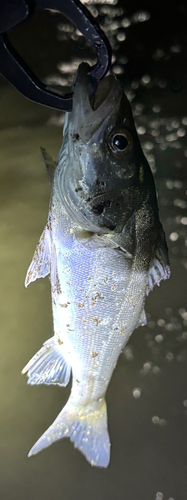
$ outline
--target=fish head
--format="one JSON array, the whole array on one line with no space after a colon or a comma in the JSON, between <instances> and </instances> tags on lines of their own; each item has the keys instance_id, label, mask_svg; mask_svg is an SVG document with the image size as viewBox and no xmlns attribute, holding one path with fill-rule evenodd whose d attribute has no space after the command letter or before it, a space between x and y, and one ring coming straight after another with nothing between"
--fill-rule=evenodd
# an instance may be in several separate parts
<instances>
[{"instance_id":1,"label":"fish head","mask_svg":"<svg viewBox=\"0 0 187 500\"><path fill-rule=\"evenodd\" d=\"M135 210L140 197L139 192L144 176L144 169L143 165L146 161L142 151L136 131L130 105L121 84L114 75L109 75L97 84L97 89L95 89L95 83L88 74L90 69L89 64L83 63L79 67L74 86L73 109L67 116L64 131L64 139L66 147L66 158L60 179L60 188L65 206L70 215L85 229L99 233L121 232L124 226ZM63 151L63 146L58 159L59 166L62 158Z\"/></svg>"}]
</instances>

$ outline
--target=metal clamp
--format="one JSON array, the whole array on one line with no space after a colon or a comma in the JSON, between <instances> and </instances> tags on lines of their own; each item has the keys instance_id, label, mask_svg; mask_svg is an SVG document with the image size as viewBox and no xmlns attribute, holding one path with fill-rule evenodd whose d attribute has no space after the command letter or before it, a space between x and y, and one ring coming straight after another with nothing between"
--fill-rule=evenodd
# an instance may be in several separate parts
<instances>
[{"instance_id":1,"label":"metal clamp","mask_svg":"<svg viewBox=\"0 0 187 500\"><path fill-rule=\"evenodd\" d=\"M24 0L0 0L0 73L8 79L23 95L32 100L47 106L61 110L68 111L72 111L72 92L63 96L48 90L45 84L41 82L31 70L12 45L9 40L6 32L13 27L23 21L36 10L49 9L63 13L79 30L91 43L96 51L98 59L97 64L92 67L90 71L90 75L97 80L102 79L108 70L111 60L111 46L106 36L94 18L84 5L78 0L36 0L33 4L28 3Z\"/></svg>"}]
</instances>

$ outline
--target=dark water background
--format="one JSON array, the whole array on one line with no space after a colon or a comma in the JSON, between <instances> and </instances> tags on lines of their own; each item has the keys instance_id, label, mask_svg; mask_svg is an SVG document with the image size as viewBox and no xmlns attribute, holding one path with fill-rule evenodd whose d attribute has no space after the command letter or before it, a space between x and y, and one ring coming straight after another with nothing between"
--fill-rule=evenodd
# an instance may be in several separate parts
<instances>
[{"instance_id":1,"label":"dark water background","mask_svg":"<svg viewBox=\"0 0 187 500\"><path fill-rule=\"evenodd\" d=\"M141 141L154 173L159 198L160 216L166 232L169 247L172 275L170 279L152 292L146 302L148 326L136 330L119 360L107 394L109 425L112 446L111 463L107 470L93 469L67 439L61 441L31 459L27 459L26 454L36 440L51 423L67 400L70 388L26 386L26 378L20 375L21 369L31 357L52 334L50 287L48 279L38 281L25 290L24 278L36 244L46 222L50 190L39 148L44 147L55 159L61 144L63 118L61 114L28 101L2 78L0 84L0 227L1 239L0 256L1 278L0 282L1 360L0 392L1 396L0 431L1 464L0 471L0 500L51 500L100 499L109 500L186 500L187 496L187 195L187 29L187 9L185 1L174 3L167 1L122 1L115 4L95 4L91 6L111 41L116 58L112 68L124 83L132 105ZM72 81L79 59L92 58L93 54L81 36L60 16L41 12L11 32L11 40L39 76L65 85Z\"/></svg>"}]
</instances>

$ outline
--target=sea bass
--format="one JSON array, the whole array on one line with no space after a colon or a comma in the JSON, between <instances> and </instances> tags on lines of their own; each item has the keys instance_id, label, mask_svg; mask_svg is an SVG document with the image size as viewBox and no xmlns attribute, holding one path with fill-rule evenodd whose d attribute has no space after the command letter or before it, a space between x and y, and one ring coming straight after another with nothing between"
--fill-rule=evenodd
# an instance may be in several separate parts
<instances>
[{"instance_id":1,"label":"sea bass","mask_svg":"<svg viewBox=\"0 0 187 500\"><path fill-rule=\"evenodd\" d=\"M142 151L135 127L130 106L121 84L113 74L100 81L96 90L89 75L90 66L84 63L79 67L74 86L73 111L66 116L63 134L63 143L57 159L57 166L54 174L48 219L26 276L26 285L40 277L50 276L54 327L54 337L46 341L43 346L24 368L23 373L27 372L29 384L50 384L67 385L72 371L72 388L68 402L52 424L31 449L29 456L37 453L58 439L69 437L92 465L107 468L110 458L110 441L107 428L106 391L119 356L135 328L146 323L144 307L145 297L154 286L170 276L167 247L164 232L159 219L157 202L153 177L147 161ZM49 167L50 161L45 160Z\"/></svg>"}]
</instances>

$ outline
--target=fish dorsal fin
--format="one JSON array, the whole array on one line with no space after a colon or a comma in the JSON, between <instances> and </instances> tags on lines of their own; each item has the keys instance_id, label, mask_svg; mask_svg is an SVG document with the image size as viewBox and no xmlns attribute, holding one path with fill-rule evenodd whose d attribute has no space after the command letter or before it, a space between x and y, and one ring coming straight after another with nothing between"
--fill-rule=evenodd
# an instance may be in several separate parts
<instances>
[{"instance_id":1,"label":"fish dorsal fin","mask_svg":"<svg viewBox=\"0 0 187 500\"><path fill-rule=\"evenodd\" d=\"M51 270L51 241L50 232L47 224L43 231L33 257L33 259L28 269L25 281L25 285L26 287L32 282L39 278L43 278L50 274Z\"/></svg>"},{"instance_id":2,"label":"fish dorsal fin","mask_svg":"<svg viewBox=\"0 0 187 500\"><path fill-rule=\"evenodd\" d=\"M170 276L170 269L168 260L167 249L162 247L156 249L155 255L151 263L147 288L147 296L151 290L152 291L155 285L161 286L160 285L161 280L165 280L169 278Z\"/></svg>"},{"instance_id":3,"label":"fish dorsal fin","mask_svg":"<svg viewBox=\"0 0 187 500\"><path fill-rule=\"evenodd\" d=\"M137 323L135 328L138 328L140 326L145 326L147 324L147 320L145 310L143 309L139 319Z\"/></svg>"},{"instance_id":4,"label":"fish dorsal fin","mask_svg":"<svg viewBox=\"0 0 187 500\"><path fill-rule=\"evenodd\" d=\"M47 152L44 148L41 147L40 149L43 157L47 172L48 177L51 183L53 182L55 169L56 169L56 163L53 159Z\"/></svg>"}]
</instances>

